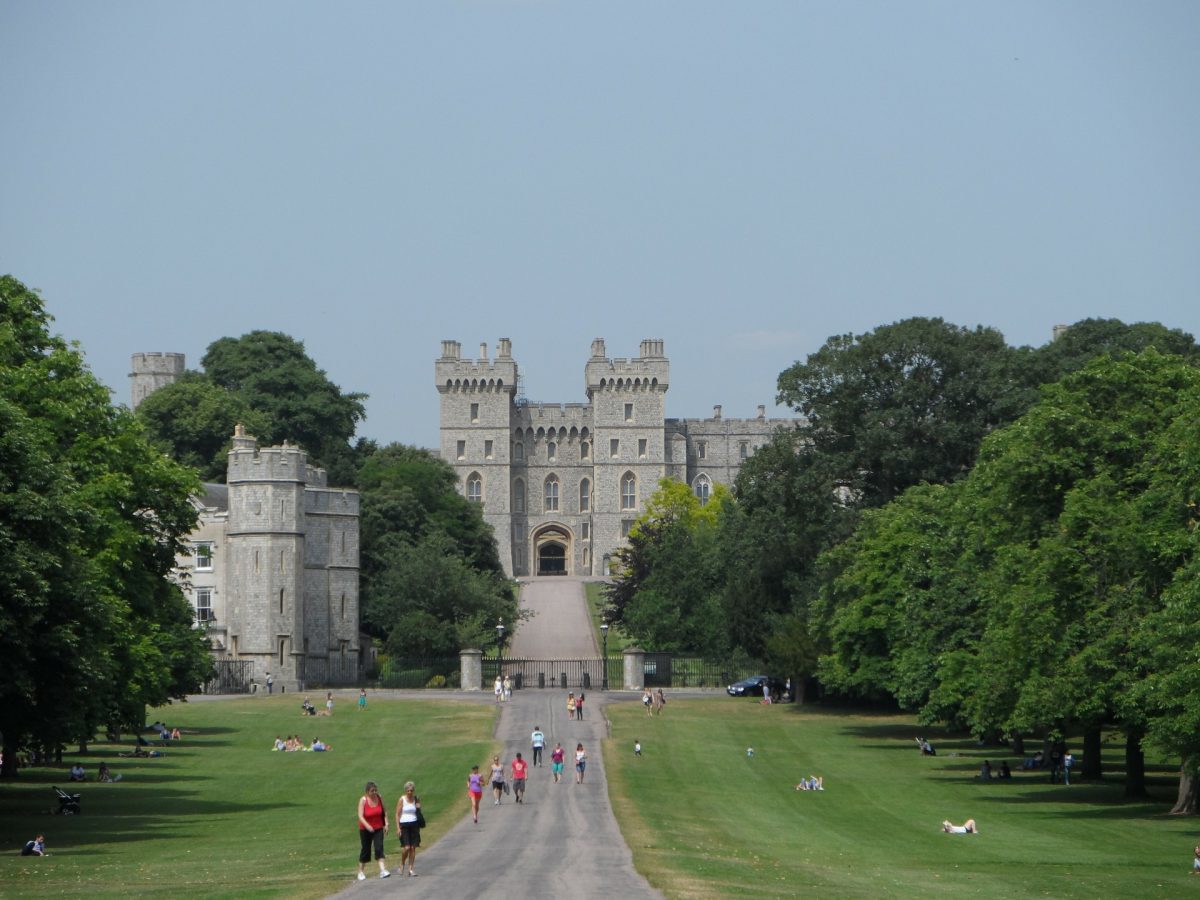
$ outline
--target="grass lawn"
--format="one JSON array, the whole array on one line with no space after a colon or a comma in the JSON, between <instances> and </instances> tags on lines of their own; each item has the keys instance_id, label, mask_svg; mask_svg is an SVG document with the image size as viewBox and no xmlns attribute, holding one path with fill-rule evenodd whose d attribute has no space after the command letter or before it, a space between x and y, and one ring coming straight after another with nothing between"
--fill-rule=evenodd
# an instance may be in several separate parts
<instances>
[{"instance_id":1,"label":"grass lawn","mask_svg":"<svg viewBox=\"0 0 1200 900\"><path fill-rule=\"evenodd\" d=\"M429 701L405 701L372 695L365 713L355 709L356 692L339 693L334 717L301 718L296 694L180 704L149 713L188 732L159 759L120 759L111 745L94 744L86 757L65 753L62 766L26 769L13 781L0 783L0 846L15 851L40 830L47 835L48 859L24 858L13 852L0 853L0 895L30 897L57 895L115 896L120 895L252 896L323 897L351 884L357 863L356 806L366 780L377 780L391 816L405 780L415 780L429 824L422 836L428 846L464 815L463 786L468 769L491 756L495 708L431 695ZM316 734L333 747L329 753L281 753L270 750L275 736L296 732L309 744ZM118 784L68 784L67 771L78 758L92 780L100 760L124 777ZM47 811L58 806L50 786L82 794L82 816L50 816ZM389 859L398 864L399 849L394 826L386 841Z\"/></svg>"},{"instance_id":2,"label":"grass lawn","mask_svg":"<svg viewBox=\"0 0 1200 900\"><path fill-rule=\"evenodd\" d=\"M1176 785L1169 767L1151 767L1151 791L1162 803L1123 803L1121 782L1050 786L1046 773L1024 774L1015 769L1012 781L983 783L973 778L984 758L997 765L1006 752L913 726L911 717L799 709L790 705L762 706L752 700L726 698L672 701L662 718L647 719L639 703L610 706L611 736L603 752L613 805L638 869L669 897L793 896L852 897L898 896L1061 897L1161 897L1200 890L1189 874L1199 822L1166 815ZM939 829L944 820L978 819L979 835L945 835ZM810 773L825 776L825 792L795 792L793 784ZM1121 766L1123 742L1116 738L1106 745L1105 770ZM921 757L912 738L927 734L938 749L938 757ZM633 757L634 739L643 742L643 757Z\"/></svg>"}]
</instances>

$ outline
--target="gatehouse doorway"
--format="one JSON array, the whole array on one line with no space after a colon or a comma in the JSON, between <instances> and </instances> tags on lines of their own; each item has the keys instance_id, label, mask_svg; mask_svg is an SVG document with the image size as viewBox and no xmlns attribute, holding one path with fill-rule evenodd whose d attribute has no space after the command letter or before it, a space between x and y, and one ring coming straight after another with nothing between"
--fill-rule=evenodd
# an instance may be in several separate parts
<instances>
[{"instance_id":1,"label":"gatehouse doorway","mask_svg":"<svg viewBox=\"0 0 1200 900\"><path fill-rule=\"evenodd\" d=\"M562 526L548 526L535 533L533 543L535 564L534 569L536 576L570 575L569 556L571 538L568 531Z\"/></svg>"}]
</instances>

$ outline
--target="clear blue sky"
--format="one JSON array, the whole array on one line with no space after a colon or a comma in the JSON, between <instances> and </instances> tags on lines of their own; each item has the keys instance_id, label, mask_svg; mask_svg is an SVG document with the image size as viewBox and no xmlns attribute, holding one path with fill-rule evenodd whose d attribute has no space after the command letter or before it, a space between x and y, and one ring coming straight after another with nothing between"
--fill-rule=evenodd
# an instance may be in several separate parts
<instances>
[{"instance_id":1,"label":"clear blue sky","mask_svg":"<svg viewBox=\"0 0 1200 900\"><path fill-rule=\"evenodd\" d=\"M62 335L80 342L94 371L126 403L131 352L184 351L194 367L210 341L263 328L292 334L343 389L370 393L364 435L435 447L438 415L432 368L443 338L460 339L466 354L510 336L531 400L583 402L583 367L593 337L606 337L609 356L635 356L642 337L663 337L672 365L669 416L752 415L757 402L772 408L778 372L838 335L921 314L998 327L1013 345L1045 343L1053 325L1092 316L1154 321L1200 333L1200 2L896 2L612 3L46 2L3 0L0 20L0 269L40 289Z\"/></svg>"}]
</instances>

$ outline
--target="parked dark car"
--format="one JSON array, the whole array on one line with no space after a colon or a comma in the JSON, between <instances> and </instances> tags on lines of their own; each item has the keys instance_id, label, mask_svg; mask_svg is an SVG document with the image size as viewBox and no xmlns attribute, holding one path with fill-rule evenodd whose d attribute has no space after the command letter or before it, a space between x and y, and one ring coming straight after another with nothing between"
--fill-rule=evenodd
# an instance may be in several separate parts
<instances>
[{"instance_id":1,"label":"parked dark car","mask_svg":"<svg viewBox=\"0 0 1200 900\"><path fill-rule=\"evenodd\" d=\"M784 682L778 679L763 675L755 675L732 684L727 687L727 693L732 696L763 696L764 686L768 685L773 695L782 695L784 688Z\"/></svg>"}]
</instances>

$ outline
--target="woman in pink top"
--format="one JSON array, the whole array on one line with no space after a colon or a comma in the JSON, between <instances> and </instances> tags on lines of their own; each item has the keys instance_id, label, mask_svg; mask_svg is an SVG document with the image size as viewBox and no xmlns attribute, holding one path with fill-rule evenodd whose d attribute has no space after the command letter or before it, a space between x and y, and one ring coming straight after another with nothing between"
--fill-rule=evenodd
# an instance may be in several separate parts
<instances>
[{"instance_id":1,"label":"woman in pink top","mask_svg":"<svg viewBox=\"0 0 1200 900\"><path fill-rule=\"evenodd\" d=\"M468 789L474 823L478 823L479 806L482 794L482 777L479 771L478 765L472 767L468 780Z\"/></svg>"}]
</instances>

